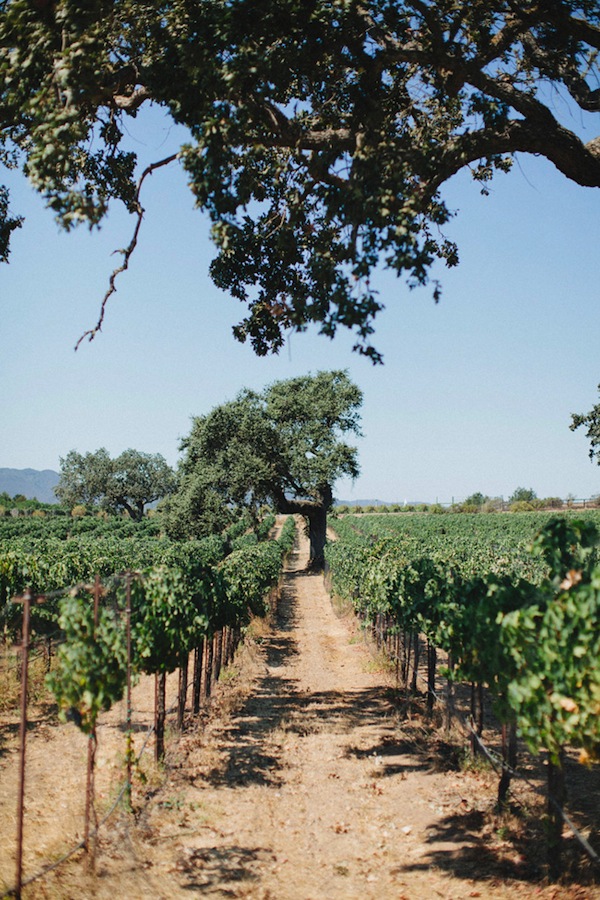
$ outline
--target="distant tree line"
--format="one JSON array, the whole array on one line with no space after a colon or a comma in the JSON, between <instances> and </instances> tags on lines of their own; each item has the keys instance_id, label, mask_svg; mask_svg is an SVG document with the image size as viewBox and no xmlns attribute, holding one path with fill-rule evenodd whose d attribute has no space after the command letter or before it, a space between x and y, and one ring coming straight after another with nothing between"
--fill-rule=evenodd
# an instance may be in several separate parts
<instances>
[{"instance_id":1,"label":"distant tree line","mask_svg":"<svg viewBox=\"0 0 600 900\"><path fill-rule=\"evenodd\" d=\"M348 513L361 514L381 514L418 512L441 513L455 512L464 513L490 513L502 511L521 512L538 510L571 508L577 499L570 495L564 499L555 496L539 498L533 489L518 487L507 500L500 497L491 497L480 492L476 492L461 501L446 505L435 503L402 504L398 503L371 505L361 505L339 504L334 507L334 514L339 515ZM600 507L600 495L584 499L587 507Z\"/></svg>"},{"instance_id":2,"label":"distant tree line","mask_svg":"<svg viewBox=\"0 0 600 900\"><path fill-rule=\"evenodd\" d=\"M56 512L58 509L58 505L40 501L34 498L27 498L23 493L18 493L12 496L8 492L4 491L0 493L0 515L4 515L11 510L17 510L22 513L45 512Z\"/></svg>"}]
</instances>

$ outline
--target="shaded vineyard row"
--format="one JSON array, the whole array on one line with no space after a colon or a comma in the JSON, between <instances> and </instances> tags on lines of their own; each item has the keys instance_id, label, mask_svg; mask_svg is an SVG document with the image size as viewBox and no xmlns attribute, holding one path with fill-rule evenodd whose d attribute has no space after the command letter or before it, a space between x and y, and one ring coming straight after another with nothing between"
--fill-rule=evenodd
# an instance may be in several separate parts
<instances>
[{"instance_id":1,"label":"shaded vineyard row","mask_svg":"<svg viewBox=\"0 0 600 900\"><path fill-rule=\"evenodd\" d=\"M496 545L476 539L472 522L456 523L428 541L408 530L395 534L376 517L344 518L334 525L339 539L326 547L333 592L351 601L357 613L381 635L402 635L405 674L407 678L411 653L418 658L420 640L427 641L429 706L434 705L437 652L442 649L448 660L445 672L453 682L464 681L486 688L492 699L495 713L505 730L503 770L499 788L499 800L504 803L516 761L516 731L534 753L548 751L548 790L550 817L549 856L551 874L558 874L563 817L565 748L578 748L582 761L590 762L600 759L600 567L597 555L600 533L592 520L562 516L547 519L525 548L523 540L510 543L499 521ZM418 663L413 664L415 690Z\"/></svg>"},{"instance_id":2,"label":"shaded vineyard row","mask_svg":"<svg viewBox=\"0 0 600 900\"><path fill-rule=\"evenodd\" d=\"M13 610L11 621L17 620L22 633L22 710L20 734L21 774L18 813L16 896L20 896L22 884L22 850L25 743L27 731L27 664L31 644L30 637L31 612L47 608L45 617L38 614L38 622L47 630L52 624L59 639L55 662L46 681L58 704L60 718L74 722L89 738L87 789L84 838L78 848L91 849L90 822L95 819L93 789L98 715L126 696L127 704L125 779L122 794L131 803L132 766L131 685L142 674L156 675L155 720L154 724L156 760L163 759L166 710L166 675L179 669L178 726L182 726L188 692L188 664L193 659L192 712L198 714L202 700L208 698L223 666L232 661L244 628L254 616L262 616L269 610L273 593L279 581L284 557L292 548L295 537L295 520L288 516L277 539L246 543L213 565L197 552L199 541L171 548L171 562L126 572L58 591L58 595L35 594L30 589L8 601Z\"/></svg>"},{"instance_id":3,"label":"shaded vineyard row","mask_svg":"<svg viewBox=\"0 0 600 900\"><path fill-rule=\"evenodd\" d=\"M283 557L294 541L295 522L288 518L278 539L249 543L223 556L225 545L221 537L179 543L157 540L106 539L111 548L96 540L87 542L47 541L29 550L13 546L0 554L0 573L5 634L20 630L23 609L10 598L26 591L38 601L31 604L31 625L34 635L52 633L60 640L56 663L48 681L63 714L68 714L85 732L92 732L99 710L106 709L124 693L128 639L133 673L166 673L176 670L198 644L226 627L240 630L252 616L265 613L265 598L280 576ZM90 583L99 578L102 589L90 592ZM128 629L123 626L127 615Z\"/></svg>"}]
</instances>

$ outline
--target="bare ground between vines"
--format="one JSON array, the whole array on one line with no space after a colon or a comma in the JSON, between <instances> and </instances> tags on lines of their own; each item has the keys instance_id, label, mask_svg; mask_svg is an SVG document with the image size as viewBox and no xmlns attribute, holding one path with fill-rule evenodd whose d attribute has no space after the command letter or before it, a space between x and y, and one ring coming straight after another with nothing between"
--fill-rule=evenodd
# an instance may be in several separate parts
<instances>
[{"instance_id":1,"label":"bare ground between vines","mask_svg":"<svg viewBox=\"0 0 600 900\"><path fill-rule=\"evenodd\" d=\"M584 865L582 877L557 886L542 883L542 834L535 821L540 802L522 786L517 789L524 813L500 817L493 812L497 777L485 767L458 768L455 747L398 700L390 675L364 641L353 617L336 617L321 577L306 572L307 548L303 538L289 565L277 616L270 627L257 624L232 669L226 671L209 715L190 725L182 737L171 736L165 771L157 770L147 756L142 757L134 792L135 816L120 812L101 829L95 874L80 856L24 890L23 897L60 898L184 898L196 893L217 898L261 898L265 900L320 900L324 898L510 898L600 898L600 888L591 882ZM58 855L81 835L85 772L86 739L72 726L52 726L42 720L31 730L27 761L26 872L33 872ZM121 780L124 749L123 710L115 709L103 720L99 741L98 802L100 813L109 806ZM13 883L13 832L17 766L13 735L0 748L1 877L6 887ZM153 682L147 678L137 687L134 702L137 749L152 718Z\"/></svg>"}]
</instances>

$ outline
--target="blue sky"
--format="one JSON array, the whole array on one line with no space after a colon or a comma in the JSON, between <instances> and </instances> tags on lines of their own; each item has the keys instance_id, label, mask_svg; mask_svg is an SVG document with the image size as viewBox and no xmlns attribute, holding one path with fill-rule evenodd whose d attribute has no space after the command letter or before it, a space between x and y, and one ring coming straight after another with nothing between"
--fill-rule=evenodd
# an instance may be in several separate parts
<instances>
[{"instance_id":1,"label":"blue sky","mask_svg":"<svg viewBox=\"0 0 600 900\"><path fill-rule=\"evenodd\" d=\"M585 433L569 431L571 412L586 412L598 401L600 317L600 191L572 185L544 160L520 155L509 176L497 176L486 199L465 174L453 180L444 192L457 216L445 231L458 242L461 262L455 270L440 270L444 295L437 306L428 287L411 291L392 274L380 273L378 286L387 310L378 319L375 345L384 353L385 365L376 367L351 351L352 337L342 333L332 342L314 332L291 336L279 356L259 359L232 338L231 328L243 316L243 307L211 284L207 268L213 254L207 221L194 207L183 173L175 166L156 172L147 183L142 200L147 211L136 252L109 305L102 334L73 352L81 332L94 325L110 273L119 260L111 253L128 243L134 222L116 209L99 232L61 233L39 198L20 179L11 179L14 210L26 215L25 227L15 233L10 265L0 267L0 318L3 350L0 360L2 442L0 446L0 467L58 469L60 457L72 449L84 452L104 446L114 455L129 447L162 454L175 465L180 441L189 431L191 417L235 396L244 387L259 389L270 382L321 369L344 368L364 392L363 437L358 442L362 472L356 483L339 482L336 493L343 499L369 498L450 502L476 491L507 498L517 486L531 487L540 495L588 497L600 492L600 469L589 461ZM147 116L134 143L147 161L164 157L177 146L178 133L156 116Z\"/></svg>"}]
</instances>

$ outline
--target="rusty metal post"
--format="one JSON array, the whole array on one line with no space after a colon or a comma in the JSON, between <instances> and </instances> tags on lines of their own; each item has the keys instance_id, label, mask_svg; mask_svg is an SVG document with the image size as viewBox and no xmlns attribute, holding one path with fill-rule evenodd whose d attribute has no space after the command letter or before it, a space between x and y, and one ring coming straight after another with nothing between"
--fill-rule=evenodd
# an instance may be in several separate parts
<instances>
[{"instance_id":1,"label":"rusty metal post","mask_svg":"<svg viewBox=\"0 0 600 900\"><path fill-rule=\"evenodd\" d=\"M97 820L95 810L95 762L97 743L96 728L94 727L88 738L88 758L86 792L86 804L84 834L84 849L89 855L89 866L92 871L95 865L95 845L97 825ZM94 833L90 836L90 820L93 816L94 822Z\"/></svg>"},{"instance_id":2,"label":"rusty metal post","mask_svg":"<svg viewBox=\"0 0 600 900\"><path fill-rule=\"evenodd\" d=\"M435 690L437 661L437 651L435 646L430 639L428 639L427 648L427 662L428 666L427 673L428 684L427 701L427 706L428 714L432 713L436 700Z\"/></svg>"},{"instance_id":3,"label":"rusty metal post","mask_svg":"<svg viewBox=\"0 0 600 900\"><path fill-rule=\"evenodd\" d=\"M94 774L96 747L96 731L95 725L88 739L88 754L87 767L86 790L85 820L84 827L84 847L86 852L90 853L90 819L93 812L94 814ZM98 574L95 579L93 594L94 600L94 630L98 623L99 609L99 602L101 587ZM94 863L94 854L92 851L91 858L92 867Z\"/></svg>"},{"instance_id":4,"label":"rusty metal post","mask_svg":"<svg viewBox=\"0 0 600 900\"><path fill-rule=\"evenodd\" d=\"M29 637L30 627L30 606L32 598L31 591L28 587L22 598L23 606L21 686L21 716L19 738L20 752L17 818L16 882L15 896L17 900L21 899L22 879L23 833L24 803L25 779L25 762L27 719L28 667Z\"/></svg>"},{"instance_id":5,"label":"rusty metal post","mask_svg":"<svg viewBox=\"0 0 600 900\"><path fill-rule=\"evenodd\" d=\"M183 728L187 698L188 682L189 655L186 655L181 664L179 669L178 688L178 704L177 727L180 732Z\"/></svg>"},{"instance_id":6,"label":"rusty metal post","mask_svg":"<svg viewBox=\"0 0 600 900\"><path fill-rule=\"evenodd\" d=\"M126 576L126 630L127 664L126 705L126 732L127 736L126 753L126 790L125 795L128 808L131 808L132 800L132 774L133 752L132 715L132 668L131 653L132 649L131 644L131 573L128 572Z\"/></svg>"},{"instance_id":7,"label":"rusty metal post","mask_svg":"<svg viewBox=\"0 0 600 900\"><path fill-rule=\"evenodd\" d=\"M193 714L198 715L200 708L201 685L202 675L204 640L200 640L199 645L195 648L194 657L193 688Z\"/></svg>"},{"instance_id":8,"label":"rusty metal post","mask_svg":"<svg viewBox=\"0 0 600 900\"><path fill-rule=\"evenodd\" d=\"M454 669L454 662L452 654L449 654L447 665L448 674L446 680L445 697L446 701L445 718L445 724L446 732L449 733L452 727L455 715L455 687L454 682L451 677Z\"/></svg>"},{"instance_id":9,"label":"rusty metal post","mask_svg":"<svg viewBox=\"0 0 600 900\"><path fill-rule=\"evenodd\" d=\"M207 703L211 695L212 689L213 652L214 648L214 641L212 636L206 638L205 660L204 679L204 687L203 696Z\"/></svg>"},{"instance_id":10,"label":"rusty metal post","mask_svg":"<svg viewBox=\"0 0 600 900\"><path fill-rule=\"evenodd\" d=\"M166 673L156 673L155 678L155 759L157 763L162 763L164 759L165 753L164 734L165 728L166 702Z\"/></svg>"}]
</instances>

